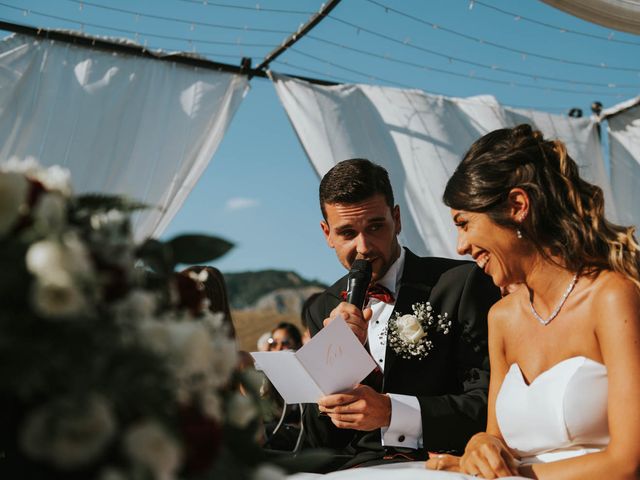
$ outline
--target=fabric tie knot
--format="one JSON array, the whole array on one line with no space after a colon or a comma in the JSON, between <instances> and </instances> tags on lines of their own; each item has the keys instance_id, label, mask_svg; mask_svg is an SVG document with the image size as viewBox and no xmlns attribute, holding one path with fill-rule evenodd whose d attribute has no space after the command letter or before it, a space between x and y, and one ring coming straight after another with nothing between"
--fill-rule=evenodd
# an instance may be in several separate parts
<instances>
[{"instance_id":1,"label":"fabric tie knot","mask_svg":"<svg viewBox=\"0 0 640 480\"><path fill-rule=\"evenodd\" d=\"M388 304L392 304L395 302L395 298L392 292L387 288L382 285L378 284L373 284L368 287L365 301L365 305L372 297L380 301ZM342 290L341 295L342 299L346 300L347 296L347 292Z\"/></svg>"},{"instance_id":2,"label":"fabric tie knot","mask_svg":"<svg viewBox=\"0 0 640 480\"><path fill-rule=\"evenodd\" d=\"M374 298L385 303L391 304L395 302L395 298L392 292L387 288L382 285L378 284L369 285L369 289L367 291L367 298Z\"/></svg>"}]
</instances>

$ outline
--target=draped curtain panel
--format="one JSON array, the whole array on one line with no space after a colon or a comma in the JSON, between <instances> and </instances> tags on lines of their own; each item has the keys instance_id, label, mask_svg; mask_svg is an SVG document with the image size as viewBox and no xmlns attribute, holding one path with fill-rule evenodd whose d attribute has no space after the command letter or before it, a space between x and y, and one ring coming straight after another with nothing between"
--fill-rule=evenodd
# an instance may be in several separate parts
<instances>
[{"instance_id":1,"label":"draped curtain panel","mask_svg":"<svg viewBox=\"0 0 640 480\"><path fill-rule=\"evenodd\" d=\"M0 161L34 158L43 165L57 164L70 169L76 193L101 192L126 195L155 207L134 217L134 232L137 239L159 235L176 213L212 158L248 87L246 77L194 67L13 34L0 42Z\"/></svg>"},{"instance_id":2,"label":"draped curtain panel","mask_svg":"<svg viewBox=\"0 0 640 480\"><path fill-rule=\"evenodd\" d=\"M495 129L529 123L549 137L563 140L572 156L580 166L582 175L604 188L608 215L617 218L600 146L597 121L587 118L574 118L527 110L519 110L503 107L493 97L453 98L431 95L419 90L408 90L365 85L320 86L284 76L272 74L277 93L312 164L320 177L340 160L362 156L382 165L388 170L403 217L401 240L420 254L456 258L456 232L448 209L441 200L446 183L469 146L482 135Z\"/></svg>"},{"instance_id":3,"label":"draped curtain panel","mask_svg":"<svg viewBox=\"0 0 640 480\"><path fill-rule=\"evenodd\" d=\"M545 3L584 20L617 30L635 34L640 34L640 0L541 0Z\"/></svg>"},{"instance_id":4,"label":"draped curtain panel","mask_svg":"<svg viewBox=\"0 0 640 480\"><path fill-rule=\"evenodd\" d=\"M618 212L620 223L640 227L640 97L608 109L604 113L608 122L609 146L611 165L611 182L617 203L619 207Z\"/></svg>"}]
</instances>

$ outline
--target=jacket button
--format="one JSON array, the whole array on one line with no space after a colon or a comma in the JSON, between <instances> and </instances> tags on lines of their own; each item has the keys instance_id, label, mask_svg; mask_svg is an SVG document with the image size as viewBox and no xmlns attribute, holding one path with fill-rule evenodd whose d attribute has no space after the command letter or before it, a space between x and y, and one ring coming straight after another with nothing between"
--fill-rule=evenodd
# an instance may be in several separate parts
<instances>
[{"instance_id":1,"label":"jacket button","mask_svg":"<svg viewBox=\"0 0 640 480\"><path fill-rule=\"evenodd\" d=\"M400 435L398 438L399 443L400 442L403 442L405 440L405 436L404 435Z\"/></svg>"}]
</instances>

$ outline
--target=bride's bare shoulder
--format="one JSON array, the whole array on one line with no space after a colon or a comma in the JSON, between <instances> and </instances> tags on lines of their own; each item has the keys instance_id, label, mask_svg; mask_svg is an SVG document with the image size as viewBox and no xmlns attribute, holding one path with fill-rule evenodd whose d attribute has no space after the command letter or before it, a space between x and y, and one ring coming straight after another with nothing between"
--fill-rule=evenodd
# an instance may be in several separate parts
<instances>
[{"instance_id":1,"label":"bride's bare shoulder","mask_svg":"<svg viewBox=\"0 0 640 480\"><path fill-rule=\"evenodd\" d=\"M493 305L489 312L489 319L490 325L506 327L518 315L513 315L520 310L524 301L526 301L528 294L528 290L524 284L516 284L509 286L508 292L497 302Z\"/></svg>"},{"instance_id":2,"label":"bride's bare shoulder","mask_svg":"<svg viewBox=\"0 0 640 480\"><path fill-rule=\"evenodd\" d=\"M625 312L629 312L635 317L640 317L640 287L633 281L624 275L611 271L604 271L592 276L591 293L592 300L591 304L595 310L603 314L602 317L610 319L613 313L621 314Z\"/></svg>"},{"instance_id":3,"label":"bride's bare shoulder","mask_svg":"<svg viewBox=\"0 0 640 480\"><path fill-rule=\"evenodd\" d=\"M640 299L640 285L631 280L629 277L617 272L606 270L586 277L591 278L592 295L602 301L621 300L626 297Z\"/></svg>"}]
</instances>

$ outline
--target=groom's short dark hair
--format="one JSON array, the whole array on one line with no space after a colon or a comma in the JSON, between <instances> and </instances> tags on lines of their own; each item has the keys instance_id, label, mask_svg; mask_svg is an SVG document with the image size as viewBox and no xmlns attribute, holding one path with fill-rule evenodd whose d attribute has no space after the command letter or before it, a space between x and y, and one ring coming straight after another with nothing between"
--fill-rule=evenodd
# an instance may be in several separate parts
<instances>
[{"instance_id":1,"label":"groom's short dark hair","mask_svg":"<svg viewBox=\"0 0 640 480\"><path fill-rule=\"evenodd\" d=\"M394 197L387 170L383 167L365 159L350 159L339 162L325 174L320 183L319 194L320 204L323 216L326 220L325 204L333 204L338 203L351 204L360 202L367 199L376 194L382 194L389 208L394 208Z\"/></svg>"}]
</instances>

